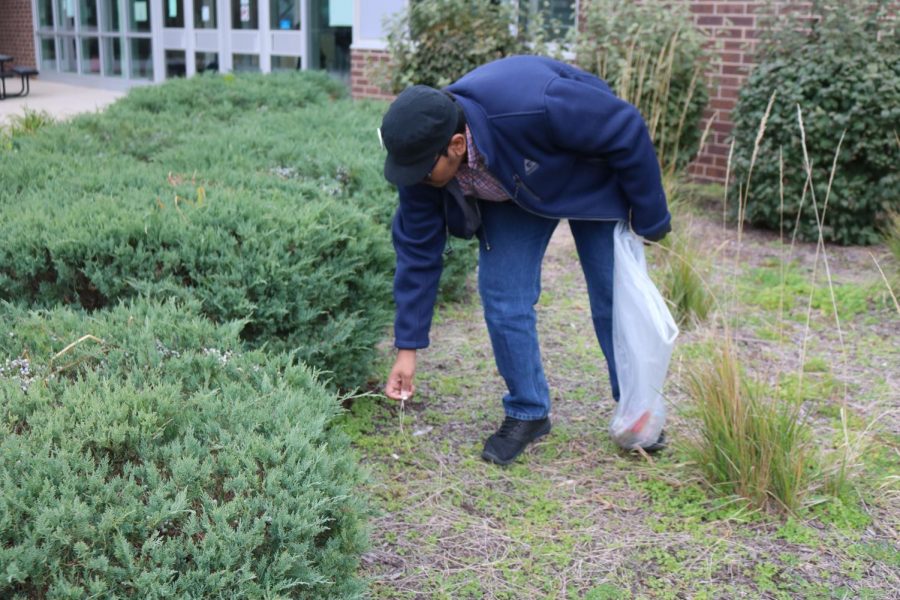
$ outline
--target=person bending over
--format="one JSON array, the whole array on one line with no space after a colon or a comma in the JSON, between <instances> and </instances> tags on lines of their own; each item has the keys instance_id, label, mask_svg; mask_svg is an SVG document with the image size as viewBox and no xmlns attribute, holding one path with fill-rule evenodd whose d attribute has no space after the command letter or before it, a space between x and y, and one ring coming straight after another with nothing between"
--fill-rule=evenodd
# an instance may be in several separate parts
<instances>
[{"instance_id":1,"label":"person bending over","mask_svg":"<svg viewBox=\"0 0 900 600\"><path fill-rule=\"evenodd\" d=\"M569 65L540 56L513 56L478 67L443 90L417 85L402 91L385 113L379 133L387 153L383 175L398 188L399 203L391 228L397 263L394 282L396 358L384 391L392 399L406 399L415 392L416 350L427 346L447 235L478 224L479 252L478 286L496 365L509 390L502 400L506 419L485 442L482 457L501 466L512 462L529 444L550 431L550 396L541 360L534 306L539 298L542 259L554 229L561 219L568 219L586 280L595 331L607 365L614 400L619 396L612 340L613 231L618 220L629 222L636 233L651 241L659 241L672 229L657 158L644 121L635 107L615 96L603 80ZM656 451L665 444L663 437L646 451Z\"/></svg>"}]
</instances>

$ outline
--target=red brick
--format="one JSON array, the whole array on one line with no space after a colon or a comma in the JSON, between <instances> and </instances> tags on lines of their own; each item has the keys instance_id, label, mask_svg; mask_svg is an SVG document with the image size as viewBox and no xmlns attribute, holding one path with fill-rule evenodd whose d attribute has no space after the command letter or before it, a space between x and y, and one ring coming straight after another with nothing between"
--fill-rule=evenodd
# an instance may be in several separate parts
<instances>
[{"instance_id":1,"label":"red brick","mask_svg":"<svg viewBox=\"0 0 900 600\"><path fill-rule=\"evenodd\" d=\"M714 5L710 3L704 3L692 2L690 6L690 11L695 14L714 14Z\"/></svg>"},{"instance_id":2,"label":"red brick","mask_svg":"<svg viewBox=\"0 0 900 600\"><path fill-rule=\"evenodd\" d=\"M723 76L718 77L717 82L721 86L736 87L740 85L742 79L736 76ZM752 59L752 55L745 55L745 58L748 57Z\"/></svg>"},{"instance_id":3,"label":"red brick","mask_svg":"<svg viewBox=\"0 0 900 600\"><path fill-rule=\"evenodd\" d=\"M33 66L37 67L34 36L34 28L30 0L3 0L0 12L0 54L5 54L13 56L15 65Z\"/></svg>"},{"instance_id":4,"label":"red brick","mask_svg":"<svg viewBox=\"0 0 900 600\"><path fill-rule=\"evenodd\" d=\"M747 28L751 28L755 26L756 17L751 16L729 16L726 20L729 24L736 27Z\"/></svg>"},{"instance_id":5,"label":"red brick","mask_svg":"<svg viewBox=\"0 0 900 600\"><path fill-rule=\"evenodd\" d=\"M721 114L728 114L734 107L736 103L732 100L728 99L724 99L714 98L709 101L709 106L713 109Z\"/></svg>"},{"instance_id":6,"label":"red brick","mask_svg":"<svg viewBox=\"0 0 900 600\"><path fill-rule=\"evenodd\" d=\"M706 172L706 176L713 180L718 181L724 182L726 174L726 169L719 167L707 167Z\"/></svg>"},{"instance_id":7,"label":"red brick","mask_svg":"<svg viewBox=\"0 0 900 600\"><path fill-rule=\"evenodd\" d=\"M726 64L722 66L721 73L728 75L744 75L748 74L748 69L747 65L736 65Z\"/></svg>"},{"instance_id":8,"label":"red brick","mask_svg":"<svg viewBox=\"0 0 900 600\"><path fill-rule=\"evenodd\" d=\"M706 153L711 155L718 156L722 156L727 157L729 151L729 147L723 144L707 144Z\"/></svg>"},{"instance_id":9,"label":"red brick","mask_svg":"<svg viewBox=\"0 0 900 600\"><path fill-rule=\"evenodd\" d=\"M719 97L726 99L738 99L740 89L738 88L724 87L719 88Z\"/></svg>"},{"instance_id":10,"label":"red brick","mask_svg":"<svg viewBox=\"0 0 900 600\"><path fill-rule=\"evenodd\" d=\"M717 3L715 6L715 10L716 14L744 14L746 10L745 3Z\"/></svg>"},{"instance_id":11,"label":"red brick","mask_svg":"<svg viewBox=\"0 0 900 600\"><path fill-rule=\"evenodd\" d=\"M722 52L719 56L723 63L742 63L742 54L737 52Z\"/></svg>"},{"instance_id":12,"label":"red brick","mask_svg":"<svg viewBox=\"0 0 900 600\"><path fill-rule=\"evenodd\" d=\"M701 16L696 19L698 25L702 27L709 26L720 26L724 24L724 19L720 16Z\"/></svg>"}]
</instances>

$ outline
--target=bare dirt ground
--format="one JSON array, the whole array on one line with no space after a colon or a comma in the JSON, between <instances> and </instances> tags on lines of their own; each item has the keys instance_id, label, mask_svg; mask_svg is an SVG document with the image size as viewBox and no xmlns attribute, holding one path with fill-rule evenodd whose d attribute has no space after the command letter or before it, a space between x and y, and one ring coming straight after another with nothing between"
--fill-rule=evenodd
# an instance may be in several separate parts
<instances>
[{"instance_id":1,"label":"bare dirt ground","mask_svg":"<svg viewBox=\"0 0 900 600\"><path fill-rule=\"evenodd\" d=\"M381 399L356 402L351 417L356 445L372 474L371 492L377 501L372 550L364 557L363 574L371 579L372 596L385 598L900 598L900 383L900 319L873 261L873 254L885 269L897 270L884 248L827 248L830 273L841 318L839 328L833 313L821 255L816 268L819 293L811 311L802 281L812 281L816 244L783 245L776 233L748 230L740 237L712 216L681 220L697 241L706 279L719 300L717 314L706 323L682 331L670 367L668 387L670 449L651 461L616 450L605 430L613 409L605 368L592 329L583 280L568 225L560 224L545 258L539 324L545 367L553 399L553 432L510 467L500 468L480 461L481 444L502 420L503 385L496 372L476 293L469 302L440 307L432 332L432 348L420 352L417 396L402 407ZM841 406L854 436L864 431L871 449L862 456L851 500L824 499L813 489L804 510L794 515L747 510L740 501L718 498L703 482L697 465L691 464L685 447L699 423L692 417L684 379L690 361L707 352L728 321L748 372L774 385L797 387L823 455L841 443ZM793 287L773 297L792 298L772 305L771 279L783 280L785 268L799 277Z\"/></svg>"}]
</instances>

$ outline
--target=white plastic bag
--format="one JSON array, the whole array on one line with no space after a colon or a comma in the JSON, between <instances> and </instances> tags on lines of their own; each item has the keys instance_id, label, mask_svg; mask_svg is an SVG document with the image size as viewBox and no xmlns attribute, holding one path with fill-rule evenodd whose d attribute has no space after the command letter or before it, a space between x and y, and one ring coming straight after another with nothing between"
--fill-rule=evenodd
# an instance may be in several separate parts
<instances>
[{"instance_id":1,"label":"white plastic bag","mask_svg":"<svg viewBox=\"0 0 900 600\"><path fill-rule=\"evenodd\" d=\"M649 446L657 441L665 423L666 409L662 390L678 329L665 301L648 276L642 241L635 236L624 222L618 222L614 235L613 314L613 344L620 395L609 429L612 438L621 448L632 449Z\"/></svg>"}]
</instances>

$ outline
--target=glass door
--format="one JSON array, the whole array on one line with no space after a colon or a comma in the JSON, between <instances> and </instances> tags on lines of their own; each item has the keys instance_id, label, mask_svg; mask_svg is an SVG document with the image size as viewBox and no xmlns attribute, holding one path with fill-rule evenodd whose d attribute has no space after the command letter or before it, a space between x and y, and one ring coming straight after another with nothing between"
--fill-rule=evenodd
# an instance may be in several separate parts
<instances>
[{"instance_id":1,"label":"glass door","mask_svg":"<svg viewBox=\"0 0 900 600\"><path fill-rule=\"evenodd\" d=\"M352 24L353 0L310 0L309 68L326 71L349 84L350 72L350 46L352 42Z\"/></svg>"},{"instance_id":2,"label":"glass door","mask_svg":"<svg viewBox=\"0 0 900 600\"><path fill-rule=\"evenodd\" d=\"M37 18L38 61L43 71L122 79L153 79L151 20L151 0L35 0Z\"/></svg>"}]
</instances>

